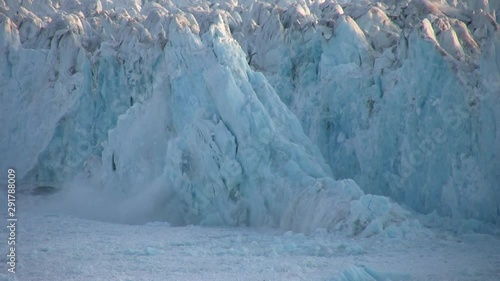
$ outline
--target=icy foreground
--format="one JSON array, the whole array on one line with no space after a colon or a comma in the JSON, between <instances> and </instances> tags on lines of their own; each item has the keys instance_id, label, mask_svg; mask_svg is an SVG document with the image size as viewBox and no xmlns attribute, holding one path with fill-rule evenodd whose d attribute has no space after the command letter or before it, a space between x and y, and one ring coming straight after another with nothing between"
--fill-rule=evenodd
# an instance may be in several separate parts
<instances>
[{"instance_id":1,"label":"icy foreground","mask_svg":"<svg viewBox=\"0 0 500 281\"><path fill-rule=\"evenodd\" d=\"M500 123L500 34L498 30L498 1L441 2L423 1L386 1L378 3L281 1L277 3L254 1L102 1L98 0L48 1L0 1L0 90L2 168L15 166L19 178L30 185L70 186L62 183L78 181L77 189L97 189L105 199L92 203L97 211L106 206L107 219L136 223L156 219L178 224L275 226L309 233L318 228L367 236L383 232L389 237L404 235L412 223L402 209L384 196L367 195L363 192L385 195L422 213L436 212L456 218L472 218L494 223L500 219L500 131L496 129ZM88 193L80 190L73 197Z\"/></svg>"},{"instance_id":2,"label":"icy foreground","mask_svg":"<svg viewBox=\"0 0 500 281\"><path fill-rule=\"evenodd\" d=\"M17 275L10 275L0 272L0 280L26 280L35 281L58 280L70 281L131 280L139 281L166 280L312 280L339 281L412 281L475 280L492 281L497 280L500 273L499 241L485 235L469 234L458 237L444 235L438 239L431 236L398 241L381 239L376 237L355 240L336 237L321 231L308 235L264 229L232 228L218 228L191 226L185 227L170 227L165 223L150 223L143 225L113 224L63 216L49 216L27 213L19 217L24 225L18 236L20 243L17 252L20 256ZM0 235L6 235L7 228L0 228ZM0 261L6 261L3 254Z\"/></svg>"}]
</instances>

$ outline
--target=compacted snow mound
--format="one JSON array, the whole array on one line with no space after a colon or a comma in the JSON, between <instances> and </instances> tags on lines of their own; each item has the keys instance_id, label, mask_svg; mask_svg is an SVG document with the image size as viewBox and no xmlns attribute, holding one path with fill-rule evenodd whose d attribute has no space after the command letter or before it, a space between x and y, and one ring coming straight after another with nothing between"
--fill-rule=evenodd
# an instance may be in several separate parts
<instances>
[{"instance_id":1,"label":"compacted snow mound","mask_svg":"<svg viewBox=\"0 0 500 281\"><path fill-rule=\"evenodd\" d=\"M486 2L481 8L461 2L453 6L425 1L371 3L287 1L271 2L249 1L102 1L98 0L48 1L0 1L1 94L2 164L17 168L17 176L29 185L60 186L75 179L85 182L78 188L95 188L107 196L122 220L134 222L160 218L174 224L239 225L265 225L310 232L319 227L367 236L376 234L399 235L411 226L404 211L386 197L365 195L352 178L366 191L388 196L423 212L437 210L443 214L471 217L493 222L498 220L499 147L498 114L500 38L495 10Z\"/></svg>"}]
</instances>

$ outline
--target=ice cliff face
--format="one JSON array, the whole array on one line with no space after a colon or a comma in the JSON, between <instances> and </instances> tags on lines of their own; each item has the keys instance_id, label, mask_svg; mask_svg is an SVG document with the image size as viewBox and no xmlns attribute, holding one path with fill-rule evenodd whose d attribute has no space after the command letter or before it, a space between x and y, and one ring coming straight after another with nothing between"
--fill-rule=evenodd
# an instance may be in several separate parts
<instances>
[{"instance_id":1,"label":"ice cliff face","mask_svg":"<svg viewBox=\"0 0 500 281\"><path fill-rule=\"evenodd\" d=\"M295 3L288 7L261 3L246 11L254 16L243 16L243 26L252 26L252 36L237 36L251 58L250 64L256 69L264 72L282 99L299 118L307 135L317 144L337 178L352 178L367 192L386 195L421 212L428 213L436 210L441 214L495 221L499 220L500 152L500 134L497 128L499 120L500 78L498 55L498 2L422 1L383 1L378 3L325 1L317 3Z\"/></svg>"},{"instance_id":2,"label":"ice cliff face","mask_svg":"<svg viewBox=\"0 0 500 281\"><path fill-rule=\"evenodd\" d=\"M398 208L385 197L366 195L362 192L384 195L426 214L435 210L442 214L498 222L500 215L500 133L496 128L500 120L500 37L498 29L497 2L476 2L388 1L377 3L353 2L165 1L104 1L96 0L50 1L0 1L0 65L2 166L14 167L26 183L56 185L80 177L106 191L147 203L136 216L165 219L178 224L271 225L308 232L319 226L329 229L348 229L353 233L371 235L403 221Z\"/></svg>"}]
</instances>

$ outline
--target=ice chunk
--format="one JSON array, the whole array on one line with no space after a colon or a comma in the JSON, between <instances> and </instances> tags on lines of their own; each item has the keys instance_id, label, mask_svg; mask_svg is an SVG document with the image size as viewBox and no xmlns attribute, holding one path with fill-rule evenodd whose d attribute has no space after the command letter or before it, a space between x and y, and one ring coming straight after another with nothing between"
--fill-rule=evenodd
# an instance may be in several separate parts
<instances>
[{"instance_id":1,"label":"ice chunk","mask_svg":"<svg viewBox=\"0 0 500 281\"><path fill-rule=\"evenodd\" d=\"M374 270L368 267L362 266L352 266L345 270L337 276L330 280L335 281L373 281L392 280L397 281L410 280L414 279L409 274L399 273L394 273L382 272Z\"/></svg>"}]
</instances>

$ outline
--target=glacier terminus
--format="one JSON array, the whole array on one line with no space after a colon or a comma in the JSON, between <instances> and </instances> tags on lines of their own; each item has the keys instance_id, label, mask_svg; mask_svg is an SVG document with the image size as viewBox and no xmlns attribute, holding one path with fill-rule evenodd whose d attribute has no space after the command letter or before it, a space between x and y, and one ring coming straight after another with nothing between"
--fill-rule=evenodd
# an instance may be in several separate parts
<instances>
[{"instance_id":1,"label":"glacier terminus","mask_svg":"<svg viewBox=\"0 0 500 281\"><path fill-rule=\"evenodd\" d=\"M16 169L19 214L18 236L23 237L22 218L26 223L24 248L20 239L19 280L329 280L493 280L500 275L500 51L500 1L496 0L214 0L0 0L0 181L7 184L7 169ZM45 253L64 250L66 244L39 247L50 232L45 222L67 228L57 236L64 242L76 230L78 245L99 244L103 251L124 259L104 259L115 274L89 270L90 260L77 269L68 270L94 252L85 246L66 268L47 270L31 264ZM242 269L194 270L172 260L166 268L140 275L123 260L159 259L171 253L197 264L193 256L200 256L200 265L215 255L222 259L220 263L243 263ZM413 269L400 265L391 269L394 255L412 259L434 249L439 253L433 262L416 264ZM147 232L160 241L170 233L175 241L147 244ZM121 234L135 238L115 244L108 237ZM310 264L293 267L298 256L311 257ZM0 280L15 280L5 271L0 273ZM393 244L413 250L402 255ZM432 269L446 257L451 264ZM454 260L454 251L471 254ZM483 252L484 262L469 262ZM375 251L388 254L377 262ZM328 270L327 260L340 260ZM130 268L120 275L116 268Z\"/></svg>"}]
</instances>

